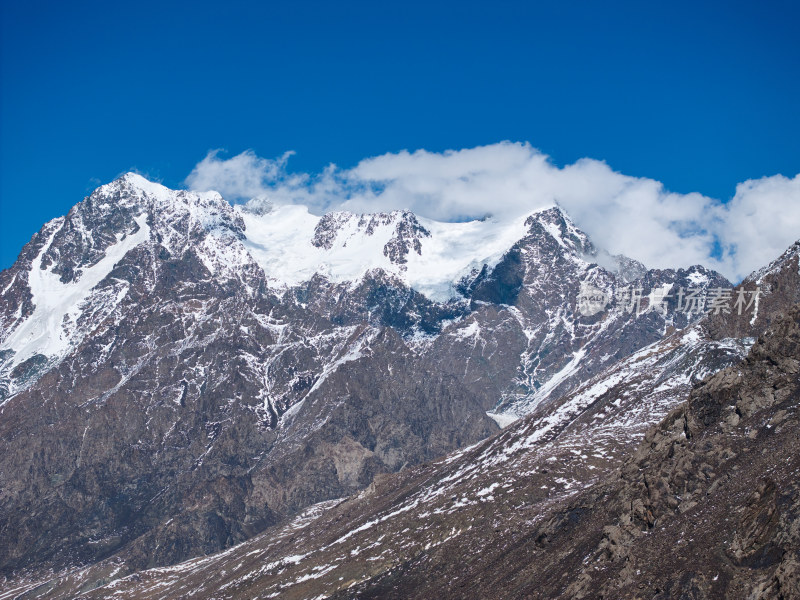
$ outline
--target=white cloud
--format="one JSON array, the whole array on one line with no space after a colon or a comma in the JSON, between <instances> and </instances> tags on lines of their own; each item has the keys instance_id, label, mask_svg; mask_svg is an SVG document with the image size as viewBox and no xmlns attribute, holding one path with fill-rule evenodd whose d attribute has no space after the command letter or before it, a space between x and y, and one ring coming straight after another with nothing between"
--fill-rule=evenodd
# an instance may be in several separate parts
<instances>
[{"instance_id":1,"label":"white cloud","mask_svg":"<svg viewBox=\"0 0 800 600\"><path fill-rule=\"evenodd\" d=\"M652 179L631 177L616 172L603 162L586 158L559 169L545 155L526 143L504 142L486 146L447 152L405 151L365 159L349 170L331 165L318 175L289 173L285 168L290 152L275 160L263 159L249 151L224 160L214 151L199 163L185 181L191 189L214 189L233 201L266 195L275 202L303 204L318 213L337 209L368 212L407 208L420 215L439 220L463 220L492 214L499 218L512 217L558 202L599 247L636 258L649 266L661 268L702 264L714 268L736 281L773 259L800 236L800 174L792 180L779 175L738 184L735 198L727 204L697 193L677 194L665 190L662 184Z\"/></svg>"},{"instance_id":2,"label":"white cloud","mask_svg":"<svg viewBox=\"0 0 800 600\"><path fill-rule=\"evenodd\" d=\"M215 190L229 198L252 198L260 195L285 178L287 160L294 152L286 152L280 158L273 160L260 158L250 150L228 159L218 159L219 150L214 150L198 163L186 179L186 184L193 190Z\"/></svg>"},{"instance_id":3,"label":"white cloud","mask_svg":"<svg viewBox=\"0 0 800 600\"><path fill-rule=\"evenodd\" d=\"M800 173L792 179L779 175L746 181L737 185L735 197L722 209L722 222L719 230L725 235L719 235L724 245L726 264L730 264L733 273L744 275L770 262L777 257L792 243L800 237Z\"/></svg>"}]
</instances>

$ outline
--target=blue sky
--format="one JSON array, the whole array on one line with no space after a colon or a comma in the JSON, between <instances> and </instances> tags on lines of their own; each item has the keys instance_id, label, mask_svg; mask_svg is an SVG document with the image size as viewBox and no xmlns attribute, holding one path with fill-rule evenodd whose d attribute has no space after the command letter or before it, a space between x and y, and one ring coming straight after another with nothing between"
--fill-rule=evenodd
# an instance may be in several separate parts
<instances>
[{"instance_id":1,"label":"blue sky","mask_svg":"<svg viewBox=\"0 0 800 600\"><path fill-rule=\"evenodd\" d=\"M726 201L740 181L783 173L790 178L800 171L800 45L796 31L800 11L793 2L401 2L224 2L161 3L5 2L2 8L2 85L0 96L0 268L9 267L25 242L49 219L62 214L96 186L132 169L177 188L209 150L223 148L232 156L250 148L259 156L273 158L293 149L288 169L316 173L332 162L349 169L366 157L421 148L434 152L492 144L504 140L528 142L563 167L585 156L604 161L616 172L659 180L671 191L697 192Z\"/></svg>"}]
</instances>

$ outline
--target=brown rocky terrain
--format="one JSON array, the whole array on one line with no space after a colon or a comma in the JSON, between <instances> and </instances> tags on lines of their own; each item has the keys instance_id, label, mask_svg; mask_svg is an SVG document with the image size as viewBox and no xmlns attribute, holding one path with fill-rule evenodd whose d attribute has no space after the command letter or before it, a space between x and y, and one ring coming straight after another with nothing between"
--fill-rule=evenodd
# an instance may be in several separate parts
<instances>
[{"instance_id":1,"label":"brown rocky terrain","mask_svg":"<svg viewBox=\"0 0 800 600\"><path fill-rule=\"evenodd\" d=\"M163 597L240 595L298 597L376 591L393 577L417 579L421 563L449 572L447 556L493 556L511 542L531 553L523 536L578 495L608 483L640 444L644 434L684 400L693 386L713 373L739 363L757 337L796 299L797 255L791 251L743 285L763 285L757 312L702 318L655 305L647 294L691 287L707 290L730 284L707 269L649 270L625 257L614 257L617 266L600 267L599 252L557 207L536 212L524 222L524 233L494 262L486 262L454 282L451 299L430 299L402 279L415 256L425 256L432 233L408 212L362 216L339 213L320 219L306 243L324 252L338 246L346 229L349 244L390 232L381 252L388 266L343 283L319 273L296 285L276 287L274 273L257 261L246 223L271 218L270 206L258 202L234 208L218 196L171 191L127 175L102 188L37 234L0 278L0 594L68 598L98 588L96 598L114 587L147 597L136 581L151 582ZM608 307L595 314L582 314L577 301L586 283L608 295ZM645 296L642 315L627 309L619 293L633 284ZM489 581L489 566L477 561L468 573ZM527 415L501 432L488 412L507 421ZM454 591L467 580L453 570ZM42 295L42 282L62 295Z\"/></svg>"},{"instance_id":2,"label":"brown rocky terrain","mask_svg":"<svg viewBox=\"0 0 800 600\"><path fill-rule=\"evenodd\" d=\"M112 563L64 578L48 594L42 587L24 597L61 597L182 598L192 596L223 598L476 598L797 598L800 594L800 497L798 488L800 424L800 309L798 305L773 321L743 362L713 374L697 385L687 399L645 434L642 443L614 469L586 448L574 455L550 441L546 454L530 438L542 425L533 417L470 449L439 461L380 478L364 493L338 504L317 507L289 524L272 530L219 555L133 575L92 592L79 594L81 583L119 568Z\"/></svg>"}]
</instances>

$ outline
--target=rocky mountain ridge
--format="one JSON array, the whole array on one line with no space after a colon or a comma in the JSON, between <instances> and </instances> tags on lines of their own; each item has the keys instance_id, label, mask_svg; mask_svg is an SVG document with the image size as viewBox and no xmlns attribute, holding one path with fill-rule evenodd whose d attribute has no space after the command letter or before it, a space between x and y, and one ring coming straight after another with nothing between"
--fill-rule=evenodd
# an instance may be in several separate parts
<instances>
[{"instance_id":1,"label":"rocky mountain ridge","mask_svg":"<svg viewBox=\"0 0 800 600\"><path fill-rule=\"evenodd\" d=\"M219 551L286 522L312 505L357 493L383 474L399 471L478 442L524 414L540 423L533 436L550 444L564 427L575 433L570 449L592 440L607 449L602 464L612 465L653 422L674 407L695 380L735 362L748 350L748 336L725 335L724 323L713 334L696 324L703 314L681 312L662 298L689 287L705 292L731 284L707 269L648 271L633 261L617 258L611 271L597 264L608 260L559 208L546 208L514 223L436 224L403 211L383 215L312 217L301 207L274 207L260 200L234 208L217 195L172 191L132 175L102 187L60 219L48 223L23 250L16 264L0 274L0 471L8 483L0 491L0 571L12 581L41 580L41 573L117 564L119 575ZM771 302L786 299L771 288L752 320L755 329L768 323ZM588 289L605 303L597 312L586 311L580 300ZM611 396L624 388L629 394L615 406ZM636 399L651 395L647 411ZM286 264L298 267L287 277Z\"/></svg>"},{"instance_id":2,"label":"rocky mountain ridge","mask_svg":"<svg viewBox=\"0 0 800 600\"><path fill-rule=\"evenodd\" d=\"M487 440L439 461L380 478L359 496L316 506L285 526L275 528L219 555L127 576L79 597L168 598L204 595L225 598L275 597L288 598L455 598L496 596L506 598L677 598L791 598L800 593L797 474L797 409L800 402L800 304L774 318L744 359L697 382L687 401L677 403L658 423L631 436L620 435L630 424L625 409L593 424L641 381L596 395L599 406L557 423L551 415L531 416ZM50 591L34 589L24 597L62 597L121 567L112 561L60 579ZM627 361L640 376L653 370L654 351ZM604 443L608 426L617 427L616 446Z\"/></svg>"}]
</instances>

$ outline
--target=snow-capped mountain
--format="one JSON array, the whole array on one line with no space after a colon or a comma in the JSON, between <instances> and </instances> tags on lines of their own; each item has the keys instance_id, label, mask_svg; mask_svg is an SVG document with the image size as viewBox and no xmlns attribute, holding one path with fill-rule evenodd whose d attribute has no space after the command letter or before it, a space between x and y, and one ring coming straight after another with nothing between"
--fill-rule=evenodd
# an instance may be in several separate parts
<instances>
[{"instance_id":1,"label":"snow-capped mountain","mask_svg":"<svg viewBox=\"0 0 800 600\"><path fill-rule=\"evenodd\" d=\"M490 456L525 454L524 462L477 460L480 473L526 473L554 455L591 446L607 458L569 475L582 486L614 468L647 429L681 401L693 382L740 359L784 301L779 265L760 278L768 293L758 299L758 314L732 315L752 320L745 335L725 334L737 327L731 315L682 310L677 301L690 289L698 295L731 287L723 277L705 268L650 270L626 257L612 257L595 247L558 206L532 207L531 214L517 220L437 223L405 211L368 215L333 213L319 217L298 206L276 206L261 198L234 207L217 194L173 191L131 173L99 189L35 235L12 268L0 273L0 469L0 572L11 578L96 564L106 579L114 563L120 575L221 550L284 523L310 506L360 492L382 474L397 472L476 443L523 417L483 446Z\"/></svg>"},{"instance_id":2,"label":"snow-capped mountain","mask_svg":"<svg viewBox=\"0 0 800 600\"><path fill-rule=\"evenodd\" d=\"M336 320L346 320L347 306L330 306L331 300L353 295L353 290L378 282L401 293L380 315L408 339L410 334L434 334L474 310L476 301L513 306L523 292L526 311L512 311L526 337L537 337L533 327L547 328L552 339L564 332L553 332L552 320L569 328L577 297L575 283L589 281L604 288L610 296L629 279L599 267L592 261L599 253L558 208L545 208L526 218L502 222L439 223L419 218L406 211L368 215L333 213L318 218L299 206L273 206L261 199L234 208L216 193L196 193L170 190L131 173L99 189L64 217L50 221L25 249L13 268L4 272L0 340L7 395L15 394L34 379L30 373L52 364L80 345L95 325L109 317L129 294L133 278L114 275L124 261L146 252L154 265L188 257L201 264L208 279L221 283L236 281L251 299L259 296L261 287L282 298L293 290L301 306L310 300L316 310ZM638 265L639 279L650 290L667 283L726 284L725 280L698 267L686 272L648 274ZM631 272L634 261L618 256L619 272ZM370 297L369 315L387 299ZM542 355L542 343L528 344L527 352ZM564 300L557 310L553 305L554 286ZM25 362L24 377L7 376ZM536 387L544 383L526 371L526 378ZM136 280L146 279L146 273L137 272Z\"/></svg>"}]
</instances>

